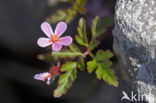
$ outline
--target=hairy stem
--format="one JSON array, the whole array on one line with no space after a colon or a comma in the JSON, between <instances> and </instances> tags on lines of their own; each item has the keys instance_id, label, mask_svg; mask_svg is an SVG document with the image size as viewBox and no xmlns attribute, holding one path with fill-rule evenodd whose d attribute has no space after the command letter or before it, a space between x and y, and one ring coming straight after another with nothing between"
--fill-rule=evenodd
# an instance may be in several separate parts
<instances>
[{"instance_id":1,"label":"hairy stem","mask_svg":"<svg viewBox=\"0 0 156 103\"><path fill-rule=\"evenodd\" d=\"M86 57L88 55L93 58L94 58L94 54L89 50L87 50L87 51L83 53L83 57Z\"/></svg>"}]
</instances>

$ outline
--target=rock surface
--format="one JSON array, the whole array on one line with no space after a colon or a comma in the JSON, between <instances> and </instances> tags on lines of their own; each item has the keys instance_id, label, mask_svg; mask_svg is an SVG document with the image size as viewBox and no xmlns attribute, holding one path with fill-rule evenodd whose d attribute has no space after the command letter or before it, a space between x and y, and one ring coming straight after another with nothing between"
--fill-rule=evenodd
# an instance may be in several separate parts
<instances>
[{"instance_id":1,"label":"rock surface","mask_svg":"<svg viewBox=\"0 0 156 103\"><path fill-rule=\"evenodd\" d=\"M113 31L114 38L114 42L113 47L116 54L117 55L123 77L137 93L142 94L143 94L148 98L146 98L149 103L156 103L156 91L156 0L117 0L115 11L115 27Z\"/></svg>"}]
</instances>

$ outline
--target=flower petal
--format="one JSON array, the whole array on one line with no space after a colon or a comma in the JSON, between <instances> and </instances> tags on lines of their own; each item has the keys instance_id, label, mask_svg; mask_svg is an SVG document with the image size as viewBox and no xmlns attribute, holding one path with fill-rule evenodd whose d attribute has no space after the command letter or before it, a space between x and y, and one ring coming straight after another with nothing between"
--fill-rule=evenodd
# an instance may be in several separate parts
<instances>
[{"instance_id":1,"label":"flower petal","mask_svg":"<svg viewBox=\"0 0 156 103\"><path fill-rule=\"evenodd\" d=\"M67 46L71 44L73 40L71 36L64 36L66 37L61 37L60 40L60 44Z\"/></svg>"},{"instance_id":2,"label":"flower petal","mask_svg":"<svg viewBox=\"0 0 156 103\"><path fill-rule=\"evenodd\" d=\"M41 28L44 33L50 38L51 37L49 36L54 34L50 24L48 22L44 22L41 24Z\"/></svg>"},{"instance_id":3,"label":"flower petal","mask_svg":"<svg viewBox=\"0 0 156 103\"><path fill-rule=\"evenodd\" d=\"M46 82L47 85L50 85L51 81L51 78L53 77L49 77Z\"/></svg>"},{"instance_id":4,"label":"flower petal","mask_svg":"<svg viewBox=\"0 0 156 103\"><path fill-rule=\"evenodd\" d=\"M48 72L43 72L45 73L36 74L34 77L34 79L39 80L45 81L45 78L49 76L50 75L52 75Z\"/></svg>"},{"instance_id":5,"label":"flower petal","mask_svg":"<svg viewBox=\"0 0 156 103\"><path fill-rule=\"evenodd\" d=\"M55 51L57 51L61 50L62 46L60 43L55 43L52 45L52 49Z\"/></svg>"},{"instance_id":6,"label":"flower petal","mask_svg":"<svg viewBox=\"0 0 156 103\"><path fill-rule=\"evenodd\" d=\"M42 37L38 39L37 44L41 47L45 47L51 44L53 43L49 42L49 40L51 39Z\"/></svg>"},{"instance_id":7,"label":"flower petal","mask_svg":"<svg viewBox=\"0 0 156 103\"><path fill-rule=\"evenodd\" d=\"M60 36L65 32L67 28L67 24L64 22L59 22L56 27L55 31L55 35L59 35Z\"/></svg>"}]
</instances>

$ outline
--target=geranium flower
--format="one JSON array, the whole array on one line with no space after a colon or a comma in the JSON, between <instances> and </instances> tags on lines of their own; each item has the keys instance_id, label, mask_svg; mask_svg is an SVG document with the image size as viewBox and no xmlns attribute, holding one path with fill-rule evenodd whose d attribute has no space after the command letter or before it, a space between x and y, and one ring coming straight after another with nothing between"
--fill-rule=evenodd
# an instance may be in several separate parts
<instances>
[{"instance_id":1,"label":"geranium flower","mask_svg":"<svg viewBox=\"0 0 156 103\"><path fill-rule=\"evenodd\" d=\"M57 66L53 66L50 70L49 72L39 73L40 74L35 74L34 79L44 81L46 81L47 85L50 85L52 77L53 78L54 78L60 74L59 69L61 69Z\"/></svg>"},{"instance_id":2,"label":"geranium flower","mask_svg":"<svg viewBox=\"0 0 156 103\"><path fill-rule=\"evenodd\" d=\"M37 44L41 47L46 47L52 44L52 50L57 51L61 50L62 46L62 45L67 46L71 44L72 42L72 38L71 36L59 37L66 31L67 27L67 24L64 22L59 22L56 27L55 32L53 32L53 29L52 29L50 24L48 22L44 22L41 24L41 28L44 33L48 36L48 38L42 37L38 39Z\"/></svg>"}]
</instances>

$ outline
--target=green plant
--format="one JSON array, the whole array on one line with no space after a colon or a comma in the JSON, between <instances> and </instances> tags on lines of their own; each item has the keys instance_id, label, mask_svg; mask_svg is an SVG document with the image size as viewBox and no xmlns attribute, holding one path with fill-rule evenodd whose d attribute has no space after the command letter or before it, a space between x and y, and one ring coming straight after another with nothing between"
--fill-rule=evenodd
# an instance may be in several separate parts
<instances>
[{"instance_id":1,"label":"green plant","mask_svg":"<svg viewBox=\"0 0 156 103\"><path fill-rule=\"evenodd\" d=\"M46 21L51 23L55 23L61 21L66 21L64 22L69 23L79 14L85 14L87 10L86 9L84 6L86 2L86 0L58 0L59 2L68 3L72 6L71 7L62 9L58 9L55 14L53 14L47 17Z\"/></svg>"},{"instance_id":2,"label":"green plant","mask_svg":"<svg viewBox=\"0 0 156 103\"><path fill-rule=\"evenodd\" d=\"M77 78L77 74L79 71L83 71L87 70L90 73L95 73L97 78L103 80L109 84L116 87L118 86L118 81L114 71L111 67L112 66L112 62L110 60L111 57L113 57L113 53L108 50L104 51L105 50L98 50L94 55L92 52L100 43L100 41L98 41L98 37L99 37L106 31L107 27L113 24L112 18L108 17L100 19L97 15L93 21L91 28L91 38L89 41L88 36L88 35L86 31L86 23L84 19L82 17L79 21L77 29L78 35L75 36L75 40L77 41L78 46L75 44L71 44L68 49L59 51L57 52L52 52L52 56L53 58L57 58L57 61L64 59L66 59L66 63L62 64L60 71L63 72L60 76L58 80L58 85L54 92L54 96L56 97L60 97L61 96L67 92L70 87L71 89L72 84L75 80ZM82 52L79 48L81 45L84 49L85 47L85 52ZM90 60L88 62L85 58L89 56L90 56ZM104 22L108 20L111 22ZM78 63L77 61L78 59Z\"/></svg>"}]
</instances>

